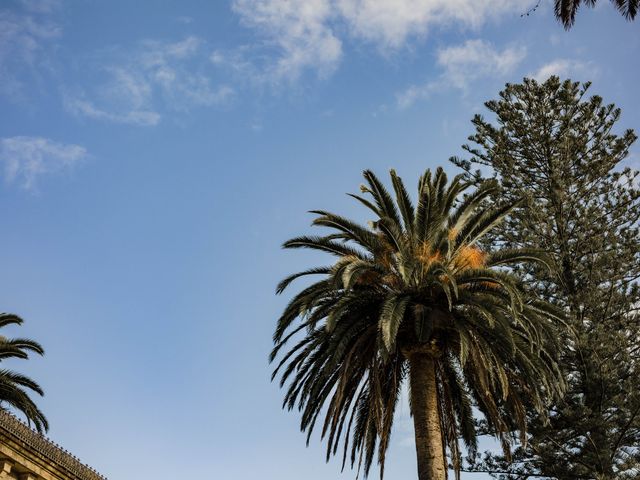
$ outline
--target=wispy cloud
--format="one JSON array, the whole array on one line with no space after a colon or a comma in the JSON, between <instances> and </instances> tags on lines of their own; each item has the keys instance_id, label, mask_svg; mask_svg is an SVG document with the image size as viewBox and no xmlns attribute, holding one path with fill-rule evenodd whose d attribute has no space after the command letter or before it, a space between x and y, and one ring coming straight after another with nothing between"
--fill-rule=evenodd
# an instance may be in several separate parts
<instances>
[{"instance_id":1,"label":"wispy cloud","mask_svg":"<svg viewBox=\"0 0 640 480\"><path fill-rule=\"evenodd\" d=\"M62 31L59 25L52 20L50 13L57 8L57 2L49 1L24 0L20 8L11 10L7 9L0 9L0 94L14 98L21 95L24 88L24 83L23 73L32 76L38 73L39 69L49 61L47 53L52 47L52 43L61 36Z\"/></svg>"},{"instance_id":2,"label":"wispy cloud","mask_svg":"<svg viewBox=\"0 0 640 480\"><path fill-rule=\"evenodd\" d=\"M423 84L413 85L396 95L397 105L401 108L406 108L421 100L426 99L436 92L444 91L453 88L466 92L472 82L485 78L499 78L512 72L524 59L527 53L526 48L522 46L515 46L507 47L501 50L497 49L490 43L480 39L466 41L464 44L441 48L437 53L437 64L443 71L439 77Z\"/></svg>"},{"instance_id":3,"label":"wispy cloud","mask_svg":"<svg viewBox=\"0 0 640 480\"><path fill-rule=\"evenodd\" d=\"M342 55L342 42L334 33L329 23L333 15L331 2L323 0L288 1L286 0L236 0L233 4L233 8L239 15L246 26L256 29L266 40L268 47L276 50L276 60L267 62L267 67L261 74L265 80L278 83L282 80L296 81L307 68L312 68L322 76L330 75L336 67Z\"/></svg>"},{"instance_id":4,"label":"wispy cloud","mask_svg":"<svg viewBox=\"0 0 640 480\"><path fill-rule=\"evenodd\" d=\"M509 13L520 12L536 2L532 0L341 0L336 2L343 17L349 26L351 35L374 42L383 48L397 48L402 46L413 37L426 37L433 28L455 25L474 29L480 27L489 21L495 20Z\"/></svg>"},{"instance_id":5,"label":"wispy cloud","mask_svg":"<svg viewBox=\"0 0 640 480\"><path fill-rule=\"evenodd\" d=\"M37 186L37 179L42 176L68 170L88 156L85 148L79 145L58 143L46 138L38 137L18 136L0 139L0 160L4 165L4 175L6 183L19 183L22 188L33 191Z\"/></svg>"},{"instance_id":6,"label":"wispy cloud","mask_svg":"<svg viewBox=\"0 0 640 480\"><path fill-rule=\"evenodd\" d=\"M130 52L117 51L113 58L105 60L107 66L98 67L106 76L106 80L93 88L76 90L66 95L65 106L72 113L90 118L141 126L156 126L167 112L185 112L196 107L207 107L225 104L233 95L234 91L230 86L223 84L214 84L212 80L212 65L204 48L203 41L196 37L190 36L178 42L143 41Z\"/></svg>"},{"instance_id":7,"label":"wispy cloud","mask_svg":"<svg viewBox=\"0 0 640 480\"><path fill-rule=\"evenodd\" d=\"M597 66L596 66L590 62L572 59L557 59L543 65L535 72L530 75L533 78L539 81L544 81L553 75L561 77L568 77L573 76L593 78L598 72ZM581 80L581 78L576 78L576 80Z\"/></svg>"},{"instance_id":8,"label":"wispy cloud","mask_svg":"<svg viewBox=\"0 0 640 480\"><path fill-rule=\"evenodd\" d=\"M178 16L176 19L178 22L187 25L193 23L194 21L193 17L187 16Z\"/></svg>"},{"instance_id":9,"label":"wispy cloud","mask_svg":"<svg viewBox=\"0 0 640 480\"><path fill-rule=\"evenodd\" d=\"M57 9L61 6L61 0L19 0L26 10L33 12L44 13L50 13Z\"/></svg>"},{"instance_id":10,"label":"wispy cloud","mask_svg":"<svg viewBox=\"0 0 640 480\"><path fill-rule=\"evenodd\" d=\"M110 122L127 124L139 126L153 126L158 124L161 120L161 116L158 112L147 110L139 110L133 105L123 111L118 113L98 108L89 100L83 98L67 97L64 104L67 110L71 113L93 119L105 120Z\"/></svg>"},{"instance_id":11,"label":"wispy cloud","mask_svg":"<svg viewBox=\"0 0 640 480\"><path fill-rule=\"evenodd\" d=\"M453 25L476 29L489 21L497 19L509 13L521 12L534 3L533 0L234 0L233 8L245 25L256 31L262 48L259 52L259 58L268 58L263 68L256 71L260 79L275 83L298 80L306 70L325 77L337 68L343 56L343 45L348 40L368 42L384 53L406 47L413 39L423 39L435 28L445 28Z\"/></svg>"}]
</instances>

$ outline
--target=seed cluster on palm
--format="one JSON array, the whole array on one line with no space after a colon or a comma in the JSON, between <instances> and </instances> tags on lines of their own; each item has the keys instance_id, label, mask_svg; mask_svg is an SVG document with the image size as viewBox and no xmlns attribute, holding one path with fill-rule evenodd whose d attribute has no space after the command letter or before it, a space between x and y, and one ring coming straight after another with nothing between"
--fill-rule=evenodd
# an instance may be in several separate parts
<instances>
[{"instance_id":1,"label":"seed cluster on palm","mask_svg":"<svg viewBox=\"0 0 640 480\"><path fill-rule=\"evenodd\" d=\"M40 395L44 394L40 386L33 380L11 370L0 368L0 409L5 409L9 406L23 413L30 424L31 422L40 433L48 429L47 419L31 398L28 392L34 392ZM28 359L29 353L44 354L44 350L40 344L30 339L20 338L9 339L0 335L0 362L11 358ZM16 315L5 313L0 313L0 329L9 325L21 325L24 321Z\"/></svg>"},{"instance_id":2,"label":"seed cluster on palm","mask_svg":"<svg viewBox=\"0 0 640 480\"><path fill-rule=\"evenodd\" d=\"M476 450L475 406L508 452L515 431L519 431L522 442L526 440L525 407L529 402L541 410L549 397L560 393L564 383L556 362L555 324L562 323L562 312L530 295L509 271L507 266L528 261L545 262L544 254L531 250L482 250L477 243L517 205L496 205L488 202L497 185L488 182L468 194L469 185L458 175L450 183L440 167L434 174L428 170L420 178L415 206L401 179L391 170L393 197L373 173L365 170L361 196L351 194L375 216L367 227L326 211L315 211L313 225L330 229L326 235L297 237L285 242L284 248L307 248L332 254L337 258L328 266L306 270L283 279L276 291L281 294L298 277L321 276L291 299L277 323L271 360L279 359L273 375L285 389L284 407L301 410L301 427L309 439L317 424L327 442L327 457L340 453L344 465L363 467L367 476L377 453L381 476L403 383L408 382L420 480L446 478L447 454L457 475L461 467L460 438L471 453Z\"/></svg>"}]
</instances>

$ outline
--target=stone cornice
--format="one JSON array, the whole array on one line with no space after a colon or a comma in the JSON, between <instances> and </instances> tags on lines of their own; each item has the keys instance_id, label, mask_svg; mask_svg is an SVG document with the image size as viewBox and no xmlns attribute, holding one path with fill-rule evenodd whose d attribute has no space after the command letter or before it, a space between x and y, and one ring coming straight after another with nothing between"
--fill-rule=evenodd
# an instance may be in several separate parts
<instances>
[{"instance_id":1,"label":"stone cornice","mask_svg":"<svg viewBox=\"0 0 640 480\"><path fill-rule=\"evenodd\" d=\"M0 432L17 442L24 445L27 450L30 450L40 455L63 471L67 471L73 479L82 480L107 480L106 477L100 474L91 467L83 463L76 457L43 435L35 431L11 414L5 411L0 409Z\"/></svg>"}]
</instances>

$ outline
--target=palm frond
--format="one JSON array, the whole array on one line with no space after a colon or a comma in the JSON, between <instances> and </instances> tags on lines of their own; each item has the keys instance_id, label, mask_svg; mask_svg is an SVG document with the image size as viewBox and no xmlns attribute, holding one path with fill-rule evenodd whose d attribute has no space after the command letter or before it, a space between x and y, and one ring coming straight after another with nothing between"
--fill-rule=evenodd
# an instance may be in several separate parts
<instances>
[{"instance_id":1,"label":"palm frond","mask_svg":"<svg viewBox=\"0 0 640 480\"><path fill-rule=\"evenodd\" d=\"M0 369L0 409L7 405L23 413L28 422L33 424L39 432L48 430L48 424L47 419L30 397L28 391L33 392L41 396L44 395L43 389L31 378L7 369ZM22 338L9 339L5 337L0 337L0 361L10 358L29 359L29 353L44 354L44 349L39 343L30 339ZM0 328L9 325L21 325L24 321L16 315L5 313L0 315Z\"/></svg>"},{"instance_id":2,"label":"palm frond","mask_svg":"<svg viewBox=\"0 0 640 480\"><path fill-rule=\"evenodd\" d=\"M508 268L523 262L549 263L544 252L529 250L482 251L478 241L519 204L496 205L491 199L499 192L495 182L486 182L468 194L469 185L458 175L449 183L443 168L432 173L429 169L419 179L415 204L395 170L390 173L395 199L371 171L365 171L364 196L350 195L375 215L368 227L323 210L315 210L314 226L333 229L336 233L326 236L301 236L285 242L284 248L308 248L332 254L335 259L330 267L311 268L287 277L276 288L279 294L297 278L318 274L322 277L293 296L277 322L270 361L278 360L273 373L285 390L283 408L300 410L301 426L309 441L316 425L322 425L321 436L327 443L327 458L342 451L342 469L349 460L351 466L369 474L376 453L382 476L399 393L408 371L411 354L429 355L434 363L442 433L455 470L461 469L460 438L470 453L478 448L471 405L476 405L508 454L515 429L523 439L526 427L525 402L540 408L553 396L562 391L563 383L556 358L557 344L556 325L563 325L563 312L534 297Z\"/></svg>"}]
</instances>

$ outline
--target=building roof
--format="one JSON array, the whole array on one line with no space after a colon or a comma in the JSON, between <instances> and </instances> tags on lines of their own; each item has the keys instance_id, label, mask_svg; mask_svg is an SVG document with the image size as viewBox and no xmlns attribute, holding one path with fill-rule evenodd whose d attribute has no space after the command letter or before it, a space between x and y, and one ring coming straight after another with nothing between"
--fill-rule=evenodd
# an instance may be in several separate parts
<instances>
[{"instance_id":1,"label":"building roof","mask_svg":"<svg viewBox=\"0 0 640 480\"><path fill-rule=\"evenodd\" d=\"M0 433L19 444L27 450L40 455L46 460L53 464L61 470L66 472L73 478L79 480L105 480L107 478L88 465L83 463L76 457L45 436L32 429L26 424L11 414L5 411L0 409Z\"/></svg>"}]
</instances>

